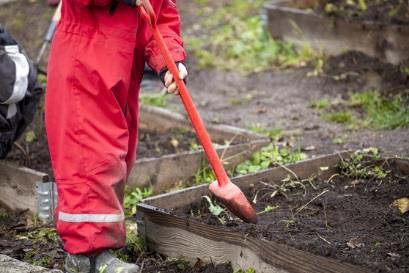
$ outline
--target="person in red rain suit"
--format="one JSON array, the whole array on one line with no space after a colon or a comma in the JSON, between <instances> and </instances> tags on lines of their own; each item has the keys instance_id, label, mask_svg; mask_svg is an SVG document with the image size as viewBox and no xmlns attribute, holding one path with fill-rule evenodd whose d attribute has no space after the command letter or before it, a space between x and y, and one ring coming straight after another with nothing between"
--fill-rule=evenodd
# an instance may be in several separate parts
<instances>
[{"instance_id":1,"label":"person in red rain suit","mask_svg":"<svg viewBox=\"0 0 409 273\"><path fill-rule=\"evenodd\" d=\"M125 182L135 161L137 142L138 120L138 97L145 61L158 73L170 93L179 93L172 76L167 70L159 49L151 34L149 27L143 20L136 7L140 3L127 0L118 3L111 0L63 0L61 20L54 37L49 58L45 121L51 159L58 190L58 206L55 213L57 231L63 242L67 257L65 261L65 272L83 272L126 273L139 271L138 266L125 263L113 256L109 250L123 247L125 243L125 229L123 203ZM176 6L175 0L150 0L157 16L157 23L172 54L178 65L182 79L188 75L183 62L186 57L180 33L180 19Z\"/></svg>"}]
</instances>

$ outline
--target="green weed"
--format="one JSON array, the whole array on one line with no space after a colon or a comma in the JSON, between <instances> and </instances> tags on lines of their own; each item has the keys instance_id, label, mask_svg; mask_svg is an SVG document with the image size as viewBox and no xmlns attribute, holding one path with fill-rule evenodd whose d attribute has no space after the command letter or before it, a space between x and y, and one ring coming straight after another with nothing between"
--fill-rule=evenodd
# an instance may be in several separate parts
<instances>
[{"instance_id":1,"label":"green weed","mask_svg":"<svg viewBox=\"0 0 409 273\"><path fill-rule=\"evenodd\" d=\"M131 190L128 190L125 195L124 204L125 212L126 216L132 216L136 214L137 210L137 205L144 199L152 195L153 193L153 189L151 188L142 188L144 189L139 188L135 188Z\"/></svg>"},{"instance_id":2,"label":"green weed","mask_svg":"<svg viewBox=\"0 0 409 273\"><path fill-rule=\"evenodd\" d=\"M202 34L195 37L189 36L185 37L186 44L198 61L199 67L204 68L214 67L227 70L235 69L247 73L257 72L277 67L283 68L287 67L304 65L311 60L317 59L317 55L310 48L306 49L296 50L292 44L273 39L265 29L265 26L260 18L254 11L259 10L266 0L249 1L235 0L230 2L223 7L216 10L209 9L208 13L201 11L198 24L204 30ZM318 66L322 66L322 60L315 62Z\"/></svg>"},{"instance_id":3,"label":"green weed","mask_svg":"<svg viewBox=\"0 0 409 273\"><path fill-rule=\"evenodd\" d=\"M359 92L351 93L348 99L339 101L336 104L338 111L334 111L330 109L331 103L325 100L313 101L310 103L310 107L320 111L323 120L348 125L352 128L393 129L407 127L409 124L409 106L404 102L400 96L397 96L390 98L383 97L378 91L367 91L363 92Z\"/></svg>"},{"instance_id":4,"label":"green weed","mask_svg":"<svg viewBox=\"0 0 409 273\"><path fill-rule=\"evenodd\" d=\"M324 120L337 123L344 124L348 124L352 122L354 116L353 116L352 112L348 111L337 111L339 112L327 113L323 114L322 117Z\"/></svg>"},{"instance_id":5,"label":"green weed","mask_svg":"<svg viewBox=\"0 0 409 273\"><path fill-rule=\"evenodd\" d=\"M282 135L283 131L281 128L268 128L264 127L259 124L256 124L256 125L249 128L250 130L254 132L268 137L274 140L275 140L279 139Z\"/></svg>"},{"instance_id":6,"label":"green weed","mask_svg":"<svg viewBox=\"0 0 409 273\"><path fill-rule=\"evenodd\" d=\"M168 103L168 96L167 96L164 94L141 94L140 97L141 102L144 106L145 105L160 107L166 107Z\"/></svg>"},{"instance_id":7,"label":"green weed","mask_svg":"<svg viewBox=\"0 0 409 273\"><path fill-rule=\"evenodd\" d=\"M256 273L256 270L253 268L249 268L245 270L243 270L241 269L235 272L236 273Z\"/></svg>"},{"instance_id":8,"label":"green weed","mask_svg":"<svg viewBox=\"0 0 409 273\"><path fill-rule=\"evenodd\" d=\"M237 106L241 105L248 104L253 98L251 94L249 94L243 97L241 97L229 98L228 103L232 106Z\"/></svg>"},{"instance_id":9,"label":"green weed","mask_svg":"<svg viewBox=\"0 0 409 273\"><path fill-rule=\"evenodd\" d=\"M7 212L0 209L0 221L3 221L9 218L9 216Z\"/></svg>"},{"instance_id":10,"label":"green weed","mask_svg":"<svg viewBox=\"0 0 409 273\"><path fill-rule=\"evenodd\" d=\"M314 100L309 103L310 108L318 110L322 110L326 109L330 107L331 103L328 99L324 98L325 99Z\"/></svg>"},{"instance_id":11,"label":"green weed","mask_svg":"<svg viewBox=\"0 0 409 273\"><path fill-rule=\"evenodd\" d=\"M47 241L58 242L58 236L56 231L55 228L51 227L39 227L32 231L25 233L22 234L17 237L19 239L28 239L37 242L42 242Z\"/></svg>"},{"instance_id":12,"label":"green weed","mask_svg":"<svg viewBox=\"0 0 409 273\"><path fill-rule=\"evenodd\" d=\"M54 258L51 256L45 255L47 256L43 256L40 258L35 257L38 252L37 248L32 250L28 251L24 254L23 261L24 261L36 266L46 267L50 267L53 266Z\"/></svg>"},{"instance_id":13,"label":"green weed","mask_svg":"<svg viewBox=\"0 0 409 273\"><path fill-rule=\"evenodd\" d=\"M343 136L340 136L333 138L332 141L333 144L344 144L345 142L345 137Z\"/></svg>"},{"instance_id":14,"label":"green weed","mask_svg":"<svg viewBox=\"0 0 409 273\"><path fill-rule=\"evenodd\" d=\"M409 76L409 66L404 66L406 67L401 67L401 72L405 74L407 76Z\"/></svg>"},{"instance_id":15,"label":"green weed","mask_svg":"<svg viewBox=\"0 0 409 273\"><path fill-rule=\"evenodd\" d=\"M344 160L340 165L340 174L341 174L354 179L372 179L379 180L383 179L388 176L390 172L384 169L381 165L375 164L373 159L379 158L379 150L374 147L364 149L356 152L349 160Z\"/></svg>"},{"instance_id":16,"label":"green weed","mask_svg":"<svg viewBox=\"0 0 409 273\"><path fill-rule=\"evenodd\" d=\"M261 211L257 213L259 215L267 213L272 211L280 207L278 206L271 206L269 205L267 206Z\"/></svg>"},{"instance_id":17,"label":"green weed","mask_svg":"<svg viewBox=\"0 0 409 273\"><path fill-rule=\"evenodd\" d=\"M242 175L257 172L266 169L275 165L276 164L287 164L295 162L306 158L305 154L298 151L292 151L286 147L280 147L274 144L270 144L269 146L265 147L259 152L254 153L251 159L244 162L236 166L234 173Z\"/></svg>"},{"instance_id":18,"label":"green weed","mask_svg":"<svg viewBox=\"0 0 409 273\"><path fill-rule=\"evenodd\" d=\"M368 91L360 93L353 93L350 97L349 104L353 107L361 108L364 112L364 124L368 127L379 129L393 129L409 126L409 106L406 105L398 95L390 99L382 97L378 91Z\"/></svg>"},{"instance_id":19,"label":"green weed","mask_svg":"<svg viewBox=\"0 0 409 273\"><path fill-rule=\"evenodd\" d=\"M227 210L217 203L217 201L212 201L212 199L208 196L203 196L207 202L208 204L208 209L212 215L216 217L219 221L221 224L225 224L226 222L225 216L228 216L225 214Z\"/></svg>"}]
</instances>

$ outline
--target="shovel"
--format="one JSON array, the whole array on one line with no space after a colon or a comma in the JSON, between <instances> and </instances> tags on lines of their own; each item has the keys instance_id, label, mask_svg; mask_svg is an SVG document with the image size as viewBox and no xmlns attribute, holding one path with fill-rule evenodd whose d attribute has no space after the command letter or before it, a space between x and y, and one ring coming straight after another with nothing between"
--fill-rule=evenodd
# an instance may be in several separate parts
<instances>
[{"instance_id":1,"label":"shovel","mask_svg":"<svg viewBox=\"0 0 409 273\"><path fill-rule=\"evenodd\" d=\"M156 24L156 16L150 3L149 0L141 0L142 4L139 8L142 16L150 26L154 37L166 62L167 67L172 74L179 90L180 96L196 134L202 146L210 164L215 174L217 180L210 184L209 189L218 200L222 203L234 214L246 222L257 223L258 220L255 211L241 190L234 184L230 181L219 157L212 145L211 140L198 112L194 104L184 81L179 79L179 71L163 38Z\"/></svg>"},{"instance_id":2,"label":"shovel","mask_svg":"<svg viewBox=\"0 0 409 273\"><path fill-rule=\"evenodd\" d=\"M43 56L47 47L51 42L55 32L56 28L61 16L61 13L62 1L60 1L55 11L50 24L44 37L42 46L36 58L35 63L35 64L40 71L41 72L46 75L47 74L45 70L41 70L39 66Z\"/></svg>"}]
</instances>

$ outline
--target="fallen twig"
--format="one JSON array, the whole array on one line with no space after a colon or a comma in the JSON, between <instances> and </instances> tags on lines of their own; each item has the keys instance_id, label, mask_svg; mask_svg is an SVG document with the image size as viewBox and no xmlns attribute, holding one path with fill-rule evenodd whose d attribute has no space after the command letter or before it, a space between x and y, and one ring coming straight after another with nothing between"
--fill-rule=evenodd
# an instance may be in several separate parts
<instances>
[{"instance_id":1,"label":"fallen twig","mask_svg":"<svg viewBox=\"0 0 409 273\"><path fill-rule=\"evenodd\" d=\"M330 190L325 190L313 198L308 202L304 205L299 208L295 213L294 216L301 212L304 209L312 202L321 196L329 191Z\"/></svg>"}]
</instances>

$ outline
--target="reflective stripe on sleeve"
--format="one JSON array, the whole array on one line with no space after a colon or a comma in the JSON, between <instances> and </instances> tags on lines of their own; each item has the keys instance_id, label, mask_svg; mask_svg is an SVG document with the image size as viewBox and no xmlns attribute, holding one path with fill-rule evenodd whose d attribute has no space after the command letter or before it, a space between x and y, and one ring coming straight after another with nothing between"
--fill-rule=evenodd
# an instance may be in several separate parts
<instances>
[{"instance_id":1,"label":"reflective stripe on sleeve","mask_svg":"<svg viewBox=\"0 0 409 273\"><path fill-rule=\"evenodd\" d=\"M9 98L2 104L9 104L16 103L23 99L26 93L28 86L29 64L24 54L20 53L18 45L8 45L10 46L5 46L5 50L9 56L15 64L16 71L14 87L13 88L13 92Z\"/></svg>"},{"instance_id":2,"label":"reflective stripe on sleeve","mask_svg":"<svg viewBox=\"0 0 409 273\"><path fill-rule=\"evenodd\" d=\"M76 223L90 222L97 223L104 223L119 222L124 221L125 218L123 213L119 214L74 214L62 212L60 211L58 216L58 220L60 221Z\"/></svg>"}]
</instances>

